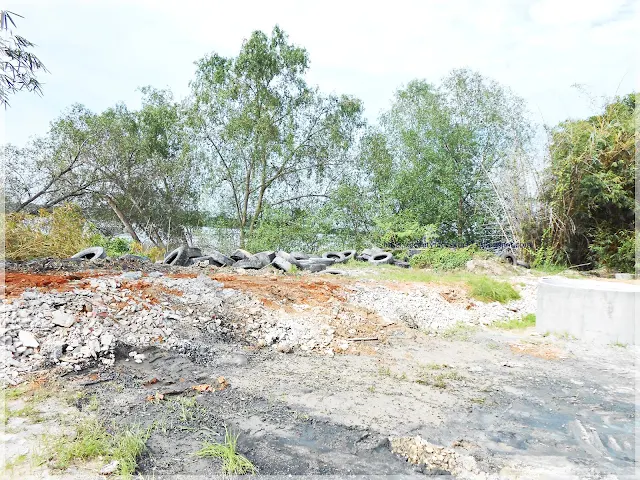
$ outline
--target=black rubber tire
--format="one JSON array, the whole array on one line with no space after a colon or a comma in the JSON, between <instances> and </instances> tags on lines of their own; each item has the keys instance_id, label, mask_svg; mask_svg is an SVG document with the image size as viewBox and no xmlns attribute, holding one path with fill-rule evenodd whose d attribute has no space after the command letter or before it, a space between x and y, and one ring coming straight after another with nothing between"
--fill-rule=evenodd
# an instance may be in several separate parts
<instances>
[{"instance_id":1,"label":"black rubber tire","mask_svg":"<svg viewBox=\"0 0 640 480\"><path fill-rule=\"evenodd\" d=\"M188 261L187 266L192 265L194 265L202 262L206 262L210 265L212 265L219 266L212 256L203 256L201 257L193 257L188 259Z\"/></svg>"},{"instance_id":2,"label":"black rubber tire","mask_svg":"<svg viewBox=\"0 0 640 480\"><path fill-rule=\"evenodd\" d=\"M507 252L502 254L501 257L506 263L513 265L517 265L517 259L515 255L515 254Z\"/></svg>"},{"instance_id":3,"label":"black rubber tire","mask_svg":"<svg viewBox=\"0 0 640 480\"><path fill-rule=\"evenodd\" d=\"M332 264L336 263L335 259L331 258L312 257L305 261L306 262L310 263L321 264L327 266L334 265Z\"/></svg>"},{"instance_id":4,"label":"black rubber tire","mask_svg":"<svg viewBox=\"0 0 640 480\"><path fill-rule=\"evenodd\" d=\"M202 257L204 255L203 254L200 248L196 247L186 247L187 249L189 259L190 258Z\"/></svg>"},{"instance_id":5,"label":"black rubber tire","mask_svg":"<svg viewBox=\"0 0 640 480\"><path fill-rule=\"evenodd\" d=\"M285 259L280 256L276 256L272 262L271 263L272 266L286 273L291 271L293 265Z\"/></svg>"},{"instance_id":6,"label":"black rubber tire","mask_svg":"<svg viewBox=\"0 0 640 480\"><path fill-rule=\"evenodd\" d=\"M345 262L350 260L354 259L356 255L356 251L354 250L347 250L342 252L341 252L345 259Z\"/></svg>"},{"instance_id":7,"label":"black rubber tire","mask_svg":"<svg viewBox=\"0 0 640 480\"><path fill-rule=\"evenodd\" d=\"M355 257L355 259L359 261L367 262L368 261L370 257L369 255L362 254Z\"/></svg>"},{"instance_id":8,"label":"black rubber tire","mask_svg":"<svg viewBox=\"0 0 640 480\"><path fill-rule=\"evenodd\" d=\"M516 265L524 268L529 269L531 268L529 263L522 261L518 261L517 260Z\"/></svg>"},{"instance_id":9,"label":"black rubber tire","mask_svg":"<svg viewBox=\"0 0 640 480\"><path fill-rule=\"evenodd\" d=\"M314 263L309 265L303 269L314 273L323 271L327 269L327 266L322 264Z\"/></svg>"},{"instance_id":10,"label":"black rubber tire","mask_svg":"<svg viewBox=\"0 0 640 480\"><path fill-rule=\"evenodd\" d=\"M163 263L174 266L186 266L189 260L189 252L188 247L183 246L174 250L164 257Z\"/></svg>"},{"instance_id":11,"label":"black rubber tire","mask_svg":"<svg viewBox=\"0 0 640 480\"><path fill-rule=\"evenodd\" d=\"M253 255L254 258L258 258L262 263L263 268L264 267L271 264L272 261L274 260L276 256L275 252L271 251L262 251L264 252L259 252Z\"/></svg>"},{"instance_id":12,"label":"black rubber tire","mask_svg":"<svg viewBox=\"0 0 640 480\"><path fill-rule=\"evenodd\" d=\"M91 247L83 250L73 255L70 259L76 259L93 261L93 260L106 258L106 253L103 247L98 246L96 247Z\"/></svg>"},{"instance_id":13,"label":"black rubber tire","mask_svg":"<svg viewBox=\"0 0 640 480\"><path fill-rule=\"evenodd\" d=\"M279 257L285 260L291 264L297 267L299 267L299 261L290 254L286 252L282 251L278 251L277 253L276 251L276 257Z\"/></svg>"},{"instance_id":14,"label":"black rubber tire","mask_svg":"<svg viewBox=\"0 0 640 480\"><path fill-rule=\"evenodd\" d=\"M341 252L330 251L323 254L322 257L324 259L330 259L335 260L335 263L342 263L346 261L346 260L344 256Z\"/></svg>"},{"instance_id":15,"label":"black rubber tire","mask_svg":"<svg viewBox=\"0 0 640 480\"><path fill-rule=\"evenodd\" d=\"M252 256L245 259L240 260L234 263L233 266L235 268L252 269L257 270L264 267L263 260L255 256Z\"/></svg>"},{"instance_id":16,"label":"black rubber tire","mask_svg":"<svg viewBox=\"0 0 640 480\"><path fill-rule=\"evenodd\" d=\"M214 262L213 264L219 266L230 266L234 264L235 263L232 259L217 251L212 251L208 256L212 258Z\"/></svg>"},{"instance_id":17,"label":"black rubber tire","mask_svg":"<svg viewBox=\"0 0 640 480\"><path fill-rule=\"evenodd\" d=\"M299 260L306 260L310 258L310 255L306 254L302 252L291 252L290 254L294 259Z\"/></svg>"},{"instance_id":18,"label":"black rubber tire","mask_svg":"<svg viewBox=\"0 0 640 480\"><path fill-rule=\"evenodd\" d=\"M410 268L410 263L409 263L405 261L398 260L394 260L393 263L393 265L403 268Z\"/></svg>"},{"instance_id":19,"label":"black rubber tire","mask_svg":"<svg viewBox=\"0 0 640 480\"><path fill-rule=\"evenodd\" d=\"M370 257L368 261L373 264L377 265L384 264L391 264L394 262L394 258L392 254L388 253L379 253Z\"/></svg>"},{"instance_id":20,"label":"black rubber tire","mask_svg":"<svg viewBox=\"0 0 640 480\"><path fill-rule=\"evenodd\" d=\"M251 253L245 250L241 249L237 249L229 256L233 261L238 261L251 257L252 255Z\"/></svg>"}]
</instances>

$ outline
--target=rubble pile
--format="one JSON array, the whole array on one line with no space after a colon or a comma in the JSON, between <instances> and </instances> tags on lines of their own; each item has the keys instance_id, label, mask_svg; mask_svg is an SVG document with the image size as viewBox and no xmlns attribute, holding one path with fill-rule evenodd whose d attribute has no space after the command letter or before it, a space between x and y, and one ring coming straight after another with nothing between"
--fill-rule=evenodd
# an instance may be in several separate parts
<instances>
[{"instance_id":1,"label":"rubble pile","mask_svg":"<svg viewBox=\"0 0 640 480\"><path fill-rule=\"evenodd\" d=\"M474 457L457 452L452 448L442 447L428 442L419 436L414 437L393 437L389 439L392 451L407 458L408 462L418 465L423 465L435 475L451 475L464 480L491 480L501 478L497 475L483 472L478 465Z\"/></svg>"}]
</instances>

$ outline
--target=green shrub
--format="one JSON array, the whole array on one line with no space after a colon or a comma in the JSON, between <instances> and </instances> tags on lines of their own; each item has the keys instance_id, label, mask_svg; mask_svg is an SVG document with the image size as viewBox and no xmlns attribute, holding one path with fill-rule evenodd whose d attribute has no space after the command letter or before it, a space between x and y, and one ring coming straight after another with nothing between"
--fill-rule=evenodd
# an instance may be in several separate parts
<instances>
[{"instance_id":1,"label":"green shrub","mask_svg":"<svg viewBox=\"0 0 640 480\"><path fill-rule=\"evenodd\" d=\"M506 282L497 281L485 276L480 276L476 277L470 277L467 279L467 283L470 287L470 292L471 296L481 301L490 302L497 301L501 303L507 303L508 301L520 299L520 294L514 289L512 285Z\"/></svg>"},{"instance_id":2,"label":"green shrub","mask_svg":"<svg viewBox=\"0 0 640 480\"><path fill-rule=\"evenodd\" d=\"M431 268L437 270L451 270L464 267L467 261L472 260L475 249L474 246L456 249L448 248L436 248L438 247L427 248L417 255L413 256L410 260L411 266L415 268Z\"/></svg>"},{"instance_id":3,"label":"green shrub","mask_svg":"<svg viewBox=\"0 0 640 480\"><path fill-rule=\"evenodd\" d=\"M132 242L122 238L117 237L111 238L106 237L100 234L96 234L91 239L92 246L102 246L105 250L108 257L115 258L131 252Z\"/></svg>"}]
</instances>

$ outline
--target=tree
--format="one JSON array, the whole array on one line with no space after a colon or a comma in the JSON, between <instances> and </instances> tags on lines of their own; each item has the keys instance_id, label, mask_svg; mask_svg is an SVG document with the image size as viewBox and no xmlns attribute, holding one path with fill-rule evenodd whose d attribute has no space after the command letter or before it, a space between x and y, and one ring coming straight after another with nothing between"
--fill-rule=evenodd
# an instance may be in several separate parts
<instances>
[{"instance_id":1,"label":"tree","mask_svg":"<svg viewBox=\"0 0 640 480\"><path fill-rule=\"evenodd\" d=\"M95 114L77 104L51 124L50 133L22 149L7 147L4 152L11 159L8 163L10 183L8 210L18 211L52 207L66 201L75 200L91 220L98 223L111 222L115 216L133 240L140 241L143 234L156 245L164 248L168 242L188 242L191 228L202 223L199 205L201 186L198 164L192 155L183 126L184 116L179 105L174 102L170 92L144 88L141 111L130 111L125 105L117 105L100 114Z\"/></svg>"},{"instance_id":2,"label":"tree","mask_svg":"<svg viewBox=\"0 0 640 480\"><path fill-rule=\"evenodd\" d=\"M634 226L636 206L635 199L635 143L637 139L635 128L639 119L637 107L638 93L616 98L605 106L603 113L584 120L562 122L551 131L550 160L540 198L543 207L539 224L543 231L532 238L548 255L547 261L578 265L589 263L593 266L603 266L622 271L633 272L635 265L636 235Z\"/></svg>"},{"instance_id":3,"label":"tree","mask_svg":"<svg viewBox=\"0 0 640 480\"><path fill-rule=\"evenodd\" d=\"M305 49L288 43L286 34L276 25L270 37L257 30L244 42L238 57L225 58L215 54L209 55L197 62L196 79L192 82L191 123L196 142L209 170L211 191L218 200L221 212L231 213L236 218L241 244L252 234L266 205L279 207L310 199L326 199L333 181L349 161L349 152L361 122L361 102L351 97L324 96L306 84L303 76L308 68L309 59Z\"/></svg>"},{"instance_id":4,"label":"tree","mask_svg":"<svg viewBox=\"0 0 640 480\"><path fill-rule=\"evenodd\" d=\"M503 230L504 237L513 240L516 235L513 218L497 182L498 174L510 158L525 150L531 139L531 132L523 102L506 88L469 70L455 70L437 87L424 81L413 81L397 92L394 106L381 118L381 133L385 139L378 138L375 157L377 166L391 179L386 190L387 202L394 214L407 210L422 225L437 224L441 238L465 242L478 240L481 235L480 227L488 222L497 222Z\"/></svg>"},{"instance_id":5,"label":"tree","mask_svg":"<svg viewBox=\"0 0 640 480\"><path fill-rule=\"evenodd\" d=\"M0 37L1 64L0 83L0 105L9 106L9 95L24 90L41 94L41 85L36 76L37 71L48 72L38 57L27 49L36 46L23 37L15 34L10 26L16 27L13 16L23 18L15 13L0 9L0 32L7 32Z\"/></svg>"}]
</instances>

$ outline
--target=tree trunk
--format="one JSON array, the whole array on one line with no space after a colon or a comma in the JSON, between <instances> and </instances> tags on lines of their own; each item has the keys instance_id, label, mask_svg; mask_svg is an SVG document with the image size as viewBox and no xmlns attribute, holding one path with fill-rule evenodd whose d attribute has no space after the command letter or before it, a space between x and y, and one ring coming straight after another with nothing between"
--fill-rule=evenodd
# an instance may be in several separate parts
<instances>
[{"instance_id":1,"label":"tree trunk","mask_svg":"<svg viewBox=\"0 0 640 480\"><path fill-rule=\"evenodd\" d=\"M118 206L112 196L106 195L106 199L109 205L120 220L124 227L126 231L132 238L135 242L142 243L139 238L128 219L127 218Z\"/></svg>"}]
</instances>

